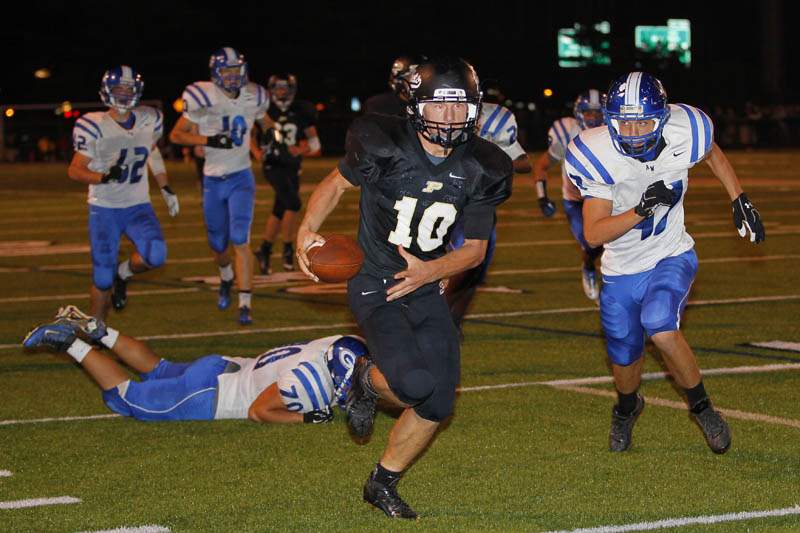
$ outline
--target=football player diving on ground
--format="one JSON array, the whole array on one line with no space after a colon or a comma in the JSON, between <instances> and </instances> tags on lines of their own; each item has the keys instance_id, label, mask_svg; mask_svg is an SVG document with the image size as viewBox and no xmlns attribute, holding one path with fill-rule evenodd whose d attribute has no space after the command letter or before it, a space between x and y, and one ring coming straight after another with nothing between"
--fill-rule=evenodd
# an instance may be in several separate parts
<instances>
[{"instance_id":1,"label":"football player diving on ground","mask_svg":"<svg viewBox=\"0 0 800 533\"><path fill-rule=\"evenodd\" d=\"M72 305L59 310L54 321L34 328L23 341L24 348L46 347L68 353L101 388L104 402L114 413L144 421L242 419L273 423L321 423L333 420L332 404L343 407L355 365L369 353L359 337L339 335L277 347L252 358L208 355L189 362L173 362L158 356L145 343L105 325L102 320L87 315ZM108 349L139 375L140 381L133 380L129 374L114 358L103 353L102 348Z\"/></svg>"}]
</instances>

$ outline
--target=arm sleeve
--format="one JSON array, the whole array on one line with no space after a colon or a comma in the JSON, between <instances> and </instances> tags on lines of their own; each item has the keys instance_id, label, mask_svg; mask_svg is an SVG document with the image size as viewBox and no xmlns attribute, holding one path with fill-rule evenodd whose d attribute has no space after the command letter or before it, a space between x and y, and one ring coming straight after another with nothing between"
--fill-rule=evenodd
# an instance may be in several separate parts
<instances>
[{"instance_id":1,"label":"arm sleeve","mask_svg":"<svg viewBox=\"0 0 800 533\"><path fill-rule=\"evenodd\" d=\"M702 161L711 151L714 140L714 125L712 120L705 112L698 108L684 104L677 104L688 114L689 127L691 138L691 149L690 160L692 164Z\"/></svg>"},{"instance_id":2,"label":"arm sleeve","mask_svg":"<svg viewBox=\"0 0 800 533\"><path fill-rule=\"evenodd\" d=\"M154 108L155 116L155 122L153 130L153 144L155 144L159 141L163 134L163 113L159 110Z\"/></svg>"},{"instance_id":3,"label":"arm sleeve","mask_svg":"<svg viewBox=\"0 0 800 533\"><path fill-rule=\"evenodd\" d=\"M378 132L371 132L373 126L362 119L356 119L348 130L345 145L346 153L337 166L341 174L351 183L356 186L361 186L378 178L381 170L378 157L373 153L366 141L370 137L374 138Z\"/></svg>"},{"instance_id":4,"label":"arm sleeve","mask_svg":"<svg viewBox=\"0 0 800 533\"><path fill-rule=\"evenodd\" d=\"M566 145L560 132L556 130L556 125L554 124L548 131L548 153L553 160L558 161L562 161L565 156Z\"/></svg>"},{"instance_id":5,"label":"arm sleeve","mask_svg":"<svg viewBox=\"0 0 800 533\"><path fill-rule=\"evenodd\" d=\"M501 159L495 156L493 165L484 176L475 192L463 210L464 226L464 239L488 240L494 227L496 206L505 201L511 194L513 170L513 164L511 159L503 155Z\"/></svg>"},{"instance_id":6,"label":"arm sleeve","mask_svg":"<svg viewBox=\"0 0 800 533\"><path fill-rule=\"evenodd\" d=\"M73 146L75 151L93 160L97 159L96 145L97 133L88 125L79 120L77 120L73 129Z\"/></svg>"},{"instance_id":7,"label":"arm sleeve","mask_svg":"<svg viewBox=\"0 0 800 533\"><path fill-rule=\"evenodd\" d=\"M575 155L578 151L573 140L570 144L565 152L565 168L569 179L578 189L582 197L587 198L589 197L609 200L613 200L613 194L612 185L608 184L601 180L597 179L590 174L583 162Z\"/></svg>"},{"instance_id":8,"label":"arm sleeve","mask_svg":"<svg viewBox=\"0 0 800 533\"><path fill-rule=\"evenodd\" d=\"M278 387L281 398L284 404L289 411L304 413L329 407L331 402L331 391L328 383L329 375L327 381L324 372L329 372L320 365L310 362L303 362L298 366L283 373L278 380Z\"/></svg>"},{"instance_id":9,"label":"arm sleeve","mask_svg":"<svg viewBox=\"0 0 800 533\"><path fill-rule=\"evenodd\" d=\"M269 95L266 89L262 86L257 84L256 87L257 96L256 101L257 106L255 116L255 120L259 120L263 118L266 114L269 108L270 102Z\"/></svg>"},{"instance_id":10,"label":"arm sleeve","mask_svg":"<svg viewBox=\"0 0 800 533\"><path fill-rule=\"evenodd\" d=\"M206 116L207 112L207 108L204 104L204 99L197 89L190 86L187 86L182 95L183 107L183 116L195 124L201 124Z\"/></svg>"},{"instance_id":11,"label":"arm sleeve","mask_svg":"<svg viewBox=\"0 0 800 533\"><path fill-rule=\"evenodd\" d=\"M497 137L497 144L513 161L526 153L518 141L518 126L514 115L512 114Z\"/></svg>"}]
</instances>

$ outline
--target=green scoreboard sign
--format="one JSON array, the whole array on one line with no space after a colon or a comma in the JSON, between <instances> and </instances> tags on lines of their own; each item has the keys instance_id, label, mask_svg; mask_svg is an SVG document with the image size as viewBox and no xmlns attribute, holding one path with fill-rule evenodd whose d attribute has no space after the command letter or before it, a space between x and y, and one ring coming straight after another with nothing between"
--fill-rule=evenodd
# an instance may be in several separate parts
<instances>
[{"instance_id":1,"label":"green scoreboard sign","mask_svg":"<svg viewBox=\"0 0 800 533\"><path fill-rule=\"evenodd\" d=\"M688 68L691 64L691 34L690 21L686 19L668 19L666 26L635 26L635 44L636 48L659 57L666 57L673 56L682 64Z\"/></svg>"}]
</instances>

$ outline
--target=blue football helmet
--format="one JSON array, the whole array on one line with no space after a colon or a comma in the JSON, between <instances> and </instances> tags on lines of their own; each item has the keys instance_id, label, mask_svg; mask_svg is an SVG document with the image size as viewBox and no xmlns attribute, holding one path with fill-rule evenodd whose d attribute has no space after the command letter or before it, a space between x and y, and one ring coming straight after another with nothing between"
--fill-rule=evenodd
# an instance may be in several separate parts
<instances>
[{"instance_id":1,"label":"blue football helmet","mask_svg":"<svg viewBox=\"0 0 800 533\"><path fill-rule=\"evenodd\" d=\"M332 344L329 348L326 355L327 365L333 380L334 388L334 400L340 408L344 408L347 394L352 384L352 376L355 365L359 357L368 357L368 350L366 344L360 337L354 336L343 336Z\"/></svg>"},{"instance_id":2,"label":"blue football helmet","mask_svg":"<svg viewBox=\"0 0 800 533\"><path fill-rule=\"evenodd\" d=\"M238 91L248 82L248 74L247 63L242 54L230 47L224 47L213 53L210 58L209 65L212 81L220 88L227 91ZM231 71L223 73L223 69Z\"/></svg>"},{"instance_id":3,"label":"blue football helmet","mask_svg":"<svg viewBox=\"0 0 800 533\"><path fill-rule=\"evenodd\" d=\"M667 94L660 81L652 75L641 72L632 72L618 78L610 85L603 112L614 146L620 154L630 157L641 157L646 158L654 153L661 138L663 129L670 117L670 111L667 101ZM644 121L652 120L656 123L652 131L643 135L629 136L620 135L620 121Z\"/></svg>"},{"instance_id":4,"label":"blue football helmet","mask_svg":"<svg viewBox=\"0 0 800 533\"><path fill-rule=\"evenodd\" d=\"M605 123L603 112L603 105L606 95L595 89L590 89L579 94L575 101L573 108L573 113L581 129L583 130L600 126Z\"/></svg>"},{"instance_id":5,"label":"blue football helmet","mask_svg":"<svg viewBox=\"0 0 800 533\"><path fill-rule=\"evenodd\" d=\"M137 106L143 94L144 84L142 76L125 64L108 70L104 74L101 81L101 85L99 93L102 101L106 106L112 107L120 110L127 111Z\"/></svg>"}]
</instances>

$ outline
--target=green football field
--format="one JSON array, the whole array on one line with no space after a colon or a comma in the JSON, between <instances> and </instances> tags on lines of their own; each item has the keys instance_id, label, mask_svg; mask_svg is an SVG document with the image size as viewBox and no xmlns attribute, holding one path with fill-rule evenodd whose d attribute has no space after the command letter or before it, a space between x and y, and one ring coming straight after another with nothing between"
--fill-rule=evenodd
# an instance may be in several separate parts
<instances>
[{"instance_id":1,"label":"green football field","mask_svg":"<svg viewBox=\"0 0 800 533\"><path fill-rule=\"evenodd\" d=\"M552 220L541 217L530 180L517 180L513 197L499 210L498 246L486 288L479 292L464 327L461 391L453 418L400 484L400 494L421 514L418 523L393 523L361 501L361 486L380 455L394 418L380 412L371 441L359 446L348 436L342 413L329 426L261 426L248 421L146 423L110 416L97 388L69 357L46 352L26 353L18 346L28 329L69 302L87 308L90 277L84 188L67 180L65 165L0 166L0 531L71 532L150 527L138 531L545 531L589 528L607 532L679 525L681 531L800 531L800 291L800 207L799 153L731 153L731 159L766 224L767 241L757 247L738 237L733 227L728 197L704 164L692 170L686 203L687 227L695 239L701 265L681 327L706 374L705 386L733 429L733 448L721 457L710 452L659 362L657 350L647 345L646 372L654 373L641 387L648 404L635 429L633 449L621 455L606 451L613 394L597 308L582 295L579 254L561 209ZM318 286L281 273L280 257L273 257L274 277L257 279L252 327L239 327L235 309L218 311L197 186L191 166L176 162L168 167L182 206L180 216L171 220L156 188L152 197L170 249L167 266L133 280L127 309L109 316L108 322L125 333L146 339L162 357L184 362L208 353L253 356L279 344L355 330L341 286ZM356 234L358 192L348 192L322 231ZM258 245L273 194L260 178L252 243ZM304 198L336 161L323 158L306 164ZM550 195L560 200L559 176L552 172ZM770 349L750 344L781 341Z\"/></svg>"}]
</instances>

